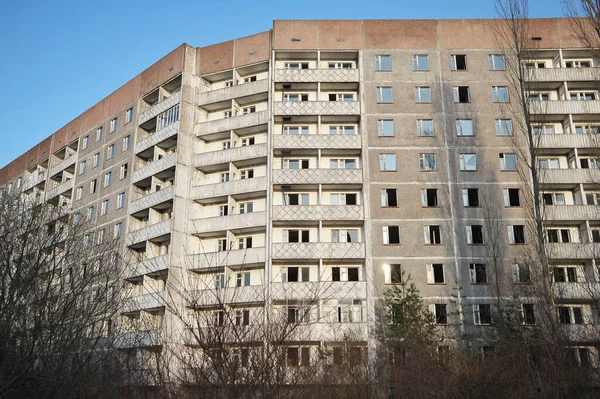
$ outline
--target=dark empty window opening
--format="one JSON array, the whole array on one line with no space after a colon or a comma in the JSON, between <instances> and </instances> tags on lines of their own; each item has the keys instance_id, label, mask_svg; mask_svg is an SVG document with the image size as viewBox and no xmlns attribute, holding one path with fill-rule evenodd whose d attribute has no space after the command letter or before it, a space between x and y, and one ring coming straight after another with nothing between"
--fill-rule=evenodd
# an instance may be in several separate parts
<instances>
[{"instance_id":1,"label":"dark empty window opening","mask_svg":"<svg viewBox=\"0 0 600 399\"><path fill-rule=\"evenodd\" d=\"M438 206L438 202L437 189L426 189L426 206L431 207L436 207Z\"/></svg>"},{"instance_id":2,"label":"dark empty window opening","mask_svg":"<svg viewBox=\"0 0 600 399\"><path fill-rule=\"evenodd\" d=\"M288 267L287 270L287 281L290 282L298 282L299 280L299 268L297 267Z\"/></svg>"},{"instance_id":3,"label":"dark empty window opening","mask_svg":"<svg viewBox=\"0 0 600 399\"><path fill-rule=\"evenodd\" d=\"M386 244L398 244L400 243L399 234L399 226L387 226L387 240Z\"/></svg>"},{"instance_id":4,"label":"dark empty window opening","mask_svg":"<svg viewBox=\"0 0 600 399\"><path fill-rule=\"evenodd\" d=\"M357 195L355 194L346 194L346 205L356 205L357 203Z\"/></svg>"},{"instance_id":5,"label":"dark empty window opening","mask_svg":"<svg viewBox=\"0 0 600 399\"><path fill-rule=\"evenodd\" d=\"M519 189L508 189L508 205L512 207L516 207L520 206L520 200Z\"/></svg>"},{"instance_id":6,"label":"dark empty window opening","mask_svg":"<svg viewBox=\"0 0 600 399\"><path fill-rule=\"evenodd\" d=\"M467 70L467 66L466 55L453 55L452 58L452 70Z\"/></svg>"},{"instance_id":7,"label":"dark empty window opening","mask_svg":"<svg viewBox=\"0 0 600 399\"><path fill-rule=\"evenodd\" d=\"M436 284L442 284L445 282L444 275L444 271L443 264L432 264L434 281L432 281Z\"/></svg>"},{"instance_id":8,"label":"dark empty window opening","mask_svg":"<svg viewBox=\"0 0 600 399\"><path fill-rule=\"evenodd\" d=\"M472 225L471 228L472 240L472 244L483 244L483 230L481 225Z\"/></svg>"},{"instance_id":9,"label":"dark empty window opening","mask_svg":"<svg viewBox=\"0 0 600 399\"><path fill-rule=\"evenodd\" d=\"M455 102L462 103L469 103L470 101L469 88L468 86L460 86L455 88L454 99Z\"/></svg>"},{"instance_id":10,"label":"dark empty window opening","mask_svg":"<svg viewBox=\"0 0 600 399\"><path fill-rule=\"evenodd\" d=\"M471 207L480 207L478 193L478 189L467 189L467 202L466 206Z\"/></svg>"},{"instance_id":11,"label":"dark empty window opening","mask_svg":"<svg viewBox=\"0 0 600 399\"><path fill-rule=\"evenodd\" d=\"M429 244L441 244L441 239L440 226L429 226Z\"/></svg>"},{"instance_id":12,"label":"dark empty window opening","mask_svg":"<svg viewBox=\"0 0 600 399\"><path fill-rule=\"evenodd\" d=\"M359 269L357 268L348 268L348 281L352 281L355 282L359 281Z\"/></svg>"}]
</instances>

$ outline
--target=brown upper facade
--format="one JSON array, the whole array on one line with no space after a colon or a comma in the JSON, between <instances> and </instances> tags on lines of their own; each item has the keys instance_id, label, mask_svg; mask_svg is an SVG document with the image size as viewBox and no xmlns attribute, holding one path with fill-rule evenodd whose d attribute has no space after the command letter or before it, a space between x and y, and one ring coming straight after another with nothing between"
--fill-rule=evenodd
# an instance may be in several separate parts
<instances>
[{"instance_id":1,"label":"brown upper facade","mask_svg":"<svg viewBox=\"0 0 600 399\"><path fill-rule=\"evenodd\" d=\"M498 47L495 35L498 20L488 19L484 20L367 20L299 21L295 20L273 21L273 30L217 44L196 48L183 44L40 143L0 170L0 186L18 176L25 170L33 167L77 139L83 134L114 115L152 90L184 71L185 51L196 51L196 65L186 70L193 70L201 76L269 60L272 50L350 50L373 49L426 49L439 47L449 49L471 49L494 48ZM568 19L530 19L528 27L529 35L537 39L534 43L537 48L575 48L583 46L575 34Z\"/></svg>"}]
</instances>

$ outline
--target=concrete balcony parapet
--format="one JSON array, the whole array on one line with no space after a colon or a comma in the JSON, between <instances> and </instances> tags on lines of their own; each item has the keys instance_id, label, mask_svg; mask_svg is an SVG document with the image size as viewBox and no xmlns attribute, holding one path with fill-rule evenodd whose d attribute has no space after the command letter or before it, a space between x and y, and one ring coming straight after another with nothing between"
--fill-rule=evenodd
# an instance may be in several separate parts
<instances>
[{"instance_id":1,"label":"concrete balcony parapet","mask_svg":"<svg viewBox=\"0 0 600 399\"><path fill-rule=\"evenodd\" d=\"M363 180L362 173L362 169L278 169L273 171L273 183L286 185L295 184L362 184Z\"/></svg>"},{"instance_id":2,"label":"concrete balcony parapet","mask_svg":"<svg viewBox=\"0 0 600 399\"><path fill-rule=\"evenodd\" d=\"M133 231L127 234L126 239L126 245L130 246L138 243L169 234L171 231L172 221L173 220L169 219L164 221L150 225L146 227Z\"/></svg>"},{"instance_id":3,"label":"concrete balcony parapet","mask_svg":"<svg viewBox=\"0 0 600 399\"><path fill-rule=\"evenodd\" d=\"M273 102L273 115L280 115L288 116L299 115L356 115L360 114L360 103L357 101L304 101L300 102L282 101Z\"/></svg>"},{"instance_id":4,"label":"concrete balcony parapet","mask_svg":"<svg viewBox=\"0 0 600 399\"><path fill-rule=\"evenodd\" d=\"M361 135L327 135L323 134L315 135L289 135L274 135L274 148L291 149L362 149Z\"/></svg>"},{"instance_id":5,"label":"concrete balcony parapet","mask_svg":"<svg viewBox=\"0 0 600 399\"><path fill-rule=\"evenodd\" d=\"M322 242L318 243L276 243L272 244L272 257L275 259L359 259L365 258L365 248L364 243L329 243Z\"/></svg>"},{"instance_id":6,"label":"concrete balcony parapet","mask_svg":"<svg viewBox=\"0 0 600 399\"><path fill-rule=\"evenodd\" d=\"M350 83L359 81L359 69L304 69L300 70L280 69L275 69L275 82L295 83L316 82Z\"/></svg>"},{"instance_id":7,"label":"concrete balcony parapet","mask_svg":"<svg viewBox=\"0 0 600 399\"><path fill-rule=\"evenodd\" d=\"M148 195L142 197L136 200L132 201L129 207L129 213L134 214L140 211L173 199L174 193L174 186L169 187L165 188Z\"/></svg>"},{"instance_id":8,"label":"concrete balcony parapet","mask_svg":"<svg viewBox=\"0 0 600 399\"><path fill-rule=\"evenodd\" d=\"M162 171L170 168L175 166L177 157L176 153L172 154L158 160L153 161L144 166L138 170L134 172L132 180L133 183L137 182L152 176Z\"/></svg>"},{"instance_id":9,"label":"concrete balcony parapet","mask_svg":"<svg viewBox=\"0 0 600 399\"><path fill-rule=\"evenodd\" d=\"M262 80L258 80L254 82L245 83L215 90L211 90L198 93L197 98L198 105L201 106L208 104L216 103L242 97L245 97L261 93L265 93L268 92L269 87L267 78Z\"/></svg>"},{"instance_id":10,"label":"concrete balcony parapet","mask_svg":"<svg viewBox=\"0 0 600 399\"><path fill-rule=\"evenodd\" d=\"M239 115L228 118L219 119L196 124L194 128L194 133L200 137L207 135L250 127L267 124L269 120L269 116L268 111L260 111L254 113Z\"/></svg>"},{"instance_id":11,"label":"concrete balcony parapet","mask_svg":"<svg viewBox=\"0 0 600 399\"><path fill-rule=\"evenodd\" d=\"M195 167L199 169L209 166L257 158L265 158L265 163L268 154L266 142L253 145L243 146L225 150L221 150L202 153L195 155Z\"/></svg>"},{"instance_id":12,"label":"concrete balcony parapet","mask_svg":"<svg viewBox=\"0 0 600 399\"><path fill-rule=\"evenodd\" d=\"M364 219L363 207L359 205L289 205L285 206L273 206L273 220L284 221L297 221L312 220L317 221L321 220L328 221L355 221Z\"/></svg>"},{"instance_id":13,"label":"concrete balcony parapet","mask_svg":"<svg viewBox=\"0 0 600 399\"><path fill-rule=\"evenodd\" d=\"M179 103L181 100L181 91L178 91L162 101L154 105L145 111L139 114L138 121L138 126L153 118L156 117L163 112Z\"/></svg>"},{"instance_id":14,"label":"concrete balcony parapet","mask_svg":"<svg viewBox=\"0 0 600 399\"><path fill-rule=\"evenodd\" d=\"M179 130L180 122L178 121L162 129L155 132L148 137L136 143L135 148L135 153L137 154L160 143L165 140L169 139L169 138L178 134Z\"/></svg>"}]
</instances>

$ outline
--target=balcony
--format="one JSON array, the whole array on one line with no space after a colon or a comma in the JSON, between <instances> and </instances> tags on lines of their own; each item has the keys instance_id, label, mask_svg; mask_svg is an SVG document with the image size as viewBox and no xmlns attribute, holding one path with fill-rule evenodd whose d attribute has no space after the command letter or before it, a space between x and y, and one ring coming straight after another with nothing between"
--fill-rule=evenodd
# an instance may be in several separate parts
<instances>
[{"instance_id":1,"label":"balcony","mask_svg":"<svg viewBox=\"0 0 600 399\"><path fill-rule=\"evenodd\" d=\"M599 326L594 324L564 324L560 326L562 327L565 333L565 337L568 341L573 342L584 342L597 343L598 339L598 332Z\"/></svg>"},{"instance_id":2,"label":"balcony","mask_svg":"<svg viewBox=\"0 0 600 399\"><path fill-rule=\"evenodd\" d=\"M138 118L138 126L153 118L156 117L163 112L179 103L181 99L181 91L172 94L171 96L156 104L140 114Z\"/></svg>"},{"instance_id":3,"label":"balcony","mask_svg":"<svg viewBox=\"0 0 600 399\"><path fill-rule=\"evenodd\" d=\"M563 303L587 301L591 301L596 297L597 299L600 292L598 283L592 282L581 282L559 283L556 282L552 284L553 295L557 301Z\"/></svg>"},{"instance_id":4,"label":"balcony","mask_svg":"<svg viewBox=\"0 0 600 399\"><path fill-rule=\"evenodd\" d=\"M363 180L362 175L362 169L278 169L273 171L273 184L281 184L285 185L298 184L362 184Z\"/></svg>"},{"instance_id":5,"label":"balcony","mask_svg":"<svg viewBox=\"0 0 600 399\"><path fill-rule=\"evenodd\" d=\"M23 191L27 191L45 181L46 173L37 170L24 182L23 187Z\"/></svg>"},{"instance_id":6,"label":"balcony","mask_svg":"<svg viewBox=\"0 0 600 399\"><path fill-rule=\"evenodd\" d=\"M268 153L266 143L258 144L238 147L226 150L221 150L208 152L195 155L195 167L200 170L206 167L211 166L250 159L265 158L265 164Z\"/></svg>"},{"instance_id":7,"label":"balcony","mask_svg":"<svg viewBox=\"0 0 600 399\"><path fill-rule=\"evenodd\" d=\"M299 325L293 329L288 340L291 341L340 341L342 336L352 337L352 341L366 341L368 338L368 327L366 322L348 323L338 323L318 322L316 323L309 323L305 325Z\"/></svg>"},{"instance_id":8,"label":"balcony","mask_svg":"<svg viewBox=\"0 0 600 399\"><path fill-rule=\"evenodd\" d=\"M196 124L194 128L194 134L200 137L207 135L255 126L267 124L269 120L269 114L267 110L258 112L210 121L202 123Z\"/></svg>"},{"instance_id":9,"label":"balcony","mask_svg":"<svg viewBox=\"0 0 600 399\"><path fill-rule=\"evenodd\" d=\"M202 92L198 94L197 99L199 106L230 100L236 98L245 97L269 91L268 79L264 79L253 82L245 83L220 89Z\"/></svg>"},{"instance_id":10,"label":"balcony","mask_svg":"<svg viewBox=\"0 0 600 399\"><path fill-rule=\"evenodd\" d=\"M274 135L274 148L291 149L362 149L362 140L360 135L289 135Z\"/></svg>"},{"instance_id":11,"label":"balcony","mask_svg":"<svg viewBox=\"0 0 600 399\"><path fill-rule=\"evenodd\" d=\"M227 266L227 267L236 266L242 266L246 267L264 265L266 257L265 254L265 247L258 247L236 250L211 252L187 256L188 268L192 270L204 269Z\"/></svg>"},{"instance_id":12,"label":"balcony","mask_svg":"<svg viewBox=\"0 0 600 399\"><path fill-rule=\"evenodd\" d=\"M590 243L550 243L546 245L548 256L553 259L597 259L600 252L600 244Z\"/></svg>"},{"instance_id":13,"label":"balcony","mask_svg":"<svg viewBox=\"0 0 600 399\"><path fill-rule=\"evenodd\" d=\"M600 182L600 170L596 169L545 169L540 171L540 182L543 184L563 184L567 185L584 184L592 183L596 184Z\"/></svg>"},{"instance_id":14,"label":"balcony","mask_svg":"<svg viewBox=\"0 0 600 399\"><path fill-rule=\"evenodd\" d=\"M127 265L124 274L123 278L126 279L141 276L145 274L154 273L159 271L168 269L169 265L169 253L161 256L153 258L143 260L143 261Z\"/></svg>"},{"instance_id":15,"label":"balcony","mask_svg":"<svg viewBox=\"0 0 600 399\"><path fill-rule=\"evenodd\" d=\"M192 231L196 234L201 234L213 232L219 232L229 230L234 231L256 227L266 227L266 211L241 214L238 214L199 219L195 219L191 221L190 231Z\"/></svg>"},{"instance_id":16,"label":"balcony","mask_svg":"<svg viewBox=\"0 0 600 399\"><path fill-rule=\"evenodd\" d=\"M70 179L66 181L59 184L55 187L47 191L46 196L46 200L49 200L72 189L73 187L73 179Z\"/></svg>"},{"instance_id":17,"label":"balcony","mask_svg":"<svg viewBox=\"0 0 600 399\"><path fill-rule=\"evenodd\" d=\"M132 179L134 183L150 177L162 171L170 168L175 166L176 162L177 155L178 154L174 153L161 159L153 161L138 170L134 172Z\"/></svg>"},{"instance_id":18,"label":"balcony","mask_svg":"<svg viewBox=\"0 0 600 399\"><path fill-rule=\"evenodd\" d=\"M228 182L202 185L192 187L191 195L194 200L200 201L213 198L224 197L231 195L235 195L263 191L267 190L267 177L256 177L254 178L230 181Z\"/></svg>"},{"instance_id":19,"label":"balcony","mask_svg":"<svg viewBox=\"0 0 600 399\"><path fill-rule=\"evenodd\" d=\"M149 240L155 238L170 234L172 221L173 220L169 219L164 221L150 225L146 227L133 231L127 234L126 239L126 245L129 246Z\"/></svg>"},{"instance_id":20,"label":"balcony","mask_svg":"<svg viewBox=\"0 0 600 399\"><path fill-rule=\"evenodd\" d=\"M264 294L265 287L261 284L256 286L233 287L217 289L201 289L189 291L188 297L192 306L199 307L209 307L217 305L236 303L259 303L264 302L265 295Z\"/></svg>"},{"instance_id":21,"label":"balcony","mask_svg":"<svg viewBox=\"0 0 600 399\"><path fill-rule=\"evenodd\" d=\"M544 216L546 220L553 221L573 221L596 220L600 218L600 207L593 205L566 205L558 206L545 206L544 209L545 214Z\"/></svg>"},{"instance_id":22,"label":"balcony","mask_svg":"<svg viewBox=\"0 0 600 399\"><path fill-rule=\"evenodd\" d=\"M128 348L151 347L161 346L163 343L162 330L158 330L142 331L135 331L121 334L115 341L116 347L122 349Z\"/></svg>"},{"instance_id":23,"label":"balcony","mask_svg":"<svg viewBox=\"0 0 600 399\"><path fill-rule=\"evenodd\" d=\"M67 158L56 165L50 168L50 174L49 176L51 177L62 171L70 166L75 164L77 157L76 153Z\"/></svg>"},{"instance_id":24,"label":"balcony","mask_svg":"<svg viewBox=\"0 0 600 399\"><path fill-rule=\"evenodd\" d=\"M530 113L535 114L561 115L572 114L590 114L588 113L596 114L600 113L600 101L581 101L559 100L552 101L530 101Z\"/></svg>"},{"instance_id":25,"label":"balcony","mask_svg":"<svg viewBox=\"0 0 600 399\"><path fill-rule=\"evenodd\" d=\"M364 243L321 243L276 243L272 244L273 255L273 259L318 259L322 258L327 259L360 259L365 258L365 248Z\"/></svg>"},{"instance_id":26,"label":"balcony","mask_svg":"<svg viewBox=\"0 0 600 399\"><path fill-rule=\"evenodd\" d=\"M567 81L586 82L584 81L593 82L597 81L600 77L600 68L543 68L541 69L535 69L527 70L526 79L528 81L539 83L540 82L562 82Z\"/></svg>"},{"instance_id":27,"label":"balcony","mask_svg":"<svg viewBox=\"0 0 600 399\"><path fill-rule=\"evenodd\" d=\"M321 220L326 221L355 221L364 220L363 207L359 205L316 205L312 206L292 205L286 206L273 206L273 220L284 221L317 221Z\"/></svg>"},{"instance_id":28,"label":"balcony","mask_svg":"<svg viewBox=\"0 0 600 399\"><path fill-rule=\"evenodd\" d=\"M177 135L179 131L180 122L178 121L166 127L155 132L148 137L136 143L135 148L135 153L137 154L162 142L168 139L173 136Z\"/></svg>"},{"instance_id":29,"label":"balcony","mask_svg":"<svg viewBox=\"0 0 600 399\"><path fill-rule=\"evenodd\" d=\"M585 134L545 134L540 136L539 141L539 148L598 148L598 139L595 135Z\"/></svg>"},{"instance_id":30,"label":"balcony","mask_svg":"<svg viewBox=\"0 0 600 399\"><path fill-rule=\"evenodd\" d=\"M280 115L288 116L299 115L356 115L360 114L360 103L357 101L305 101L301 102L279 101L273 103L273 115Z\"/></svg>"},{"instance_id":31,"label":"balcony","mask_svg":"<svg viewBox=\"0 0 600 399\"><path fill-rule=\"evenodd\" d=\"M148 309L153 309L165 306L164 291L158 292L153 292L125 299L122 311L125 312L130 312Z\"/></svg>"},{"instance_id":32,"label":"balcony","mask_svg":"<svg viewBox=\"0 0 600 399\"><path fill-rule=\"evenodd\" d=\"M359 69L304 69L300 70L280 69L275 69L275 81L278 82L293 83L316 82L329 82L344 83L359 82Z\"/></svg>"},{"instance_id":33,"label":"balcony","mask_svg":"<svg viewBox=\"0 0 600 399\"><path fill-rule=\"evenodd\" d=\"M354 298L352 299L366 298L366 282L291 282L281 283L277 283L271 283L272 300L275 301L293 299L308 299L310 300L336 298Z\"/></svg>"},{"instance_id":34,"label":"balcony","mask_svg":"<svg viewBox=\"0 0 600 399\"><path fill-rule=\"evenodd\" d=\"M157 205L162 203L173 199L174 193L174 186L169 187L165 188L148 195L142 197L134 201L132 201L129 207L129 213L134 214L140 211Z\"/></svg>"}]
</instances>

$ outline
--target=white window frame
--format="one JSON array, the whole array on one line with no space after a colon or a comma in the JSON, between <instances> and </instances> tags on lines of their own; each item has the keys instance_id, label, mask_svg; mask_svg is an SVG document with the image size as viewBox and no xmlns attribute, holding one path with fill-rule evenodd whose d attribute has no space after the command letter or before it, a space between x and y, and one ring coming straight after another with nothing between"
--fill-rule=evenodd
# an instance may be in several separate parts
<instances>
[{"instance_id":1,"label":"white window frame","mask_svg":"<svg viewBox=\"0 0 600 399\"><path fill-rule=\"evenodd\" d=\"M397 171L397 161L396 154L394 153L380 153L379 156L379 161L380 171Z\"/></svg>"},{"instance_id":2,"label":"white window frame","mask_svg":"<svg viewBox=\"0 0 600 399\"><path fill-rule=\"evenodd\" d=\"M459 156L459 167L460 171L477 171L477 154L473 153L460 153Z\"/></svg>"},{"instance_id":3,"label":"white window frame","mask_svg":"<svg viewBox=\"0 0 600 399\"><path fill-rule=\"evenodd\" d=\"M474 136L474 127L473 120L471 119L456 119L455 121L456 133L458 137L470 137Z\"/></svg>"},{"instance_id":4,"label":"white window frame","mask_svg":"<svg viewBox=\"0 0 600 399\"><path fill-rule=\"evenodd\" d=\"M434 127L433 120L431 119L417 119L416 123L417 125L417 136L422 137L433 137L434 135Z\"/></svg>"}]
</instances>

